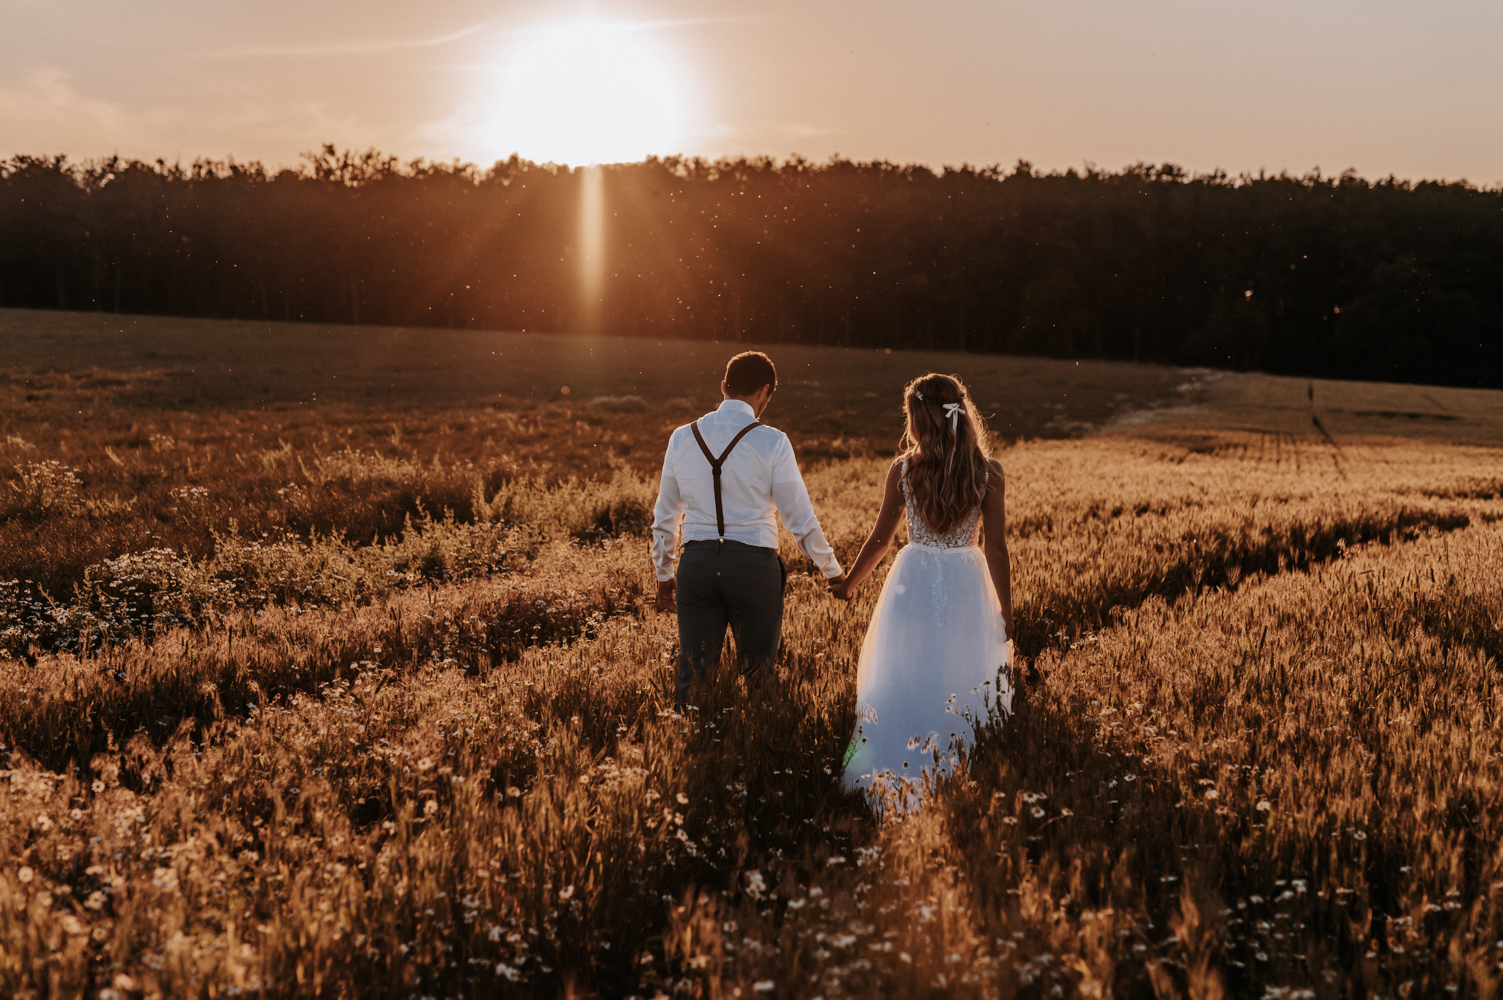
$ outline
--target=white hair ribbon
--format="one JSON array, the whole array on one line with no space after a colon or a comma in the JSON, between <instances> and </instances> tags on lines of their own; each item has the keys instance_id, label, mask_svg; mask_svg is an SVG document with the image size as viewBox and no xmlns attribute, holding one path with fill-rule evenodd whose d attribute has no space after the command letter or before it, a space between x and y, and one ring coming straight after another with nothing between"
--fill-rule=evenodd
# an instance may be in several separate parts
<instances>
[{"instance_id":1,"label":"white hair ribbon","mask_svg":"<svg viewBox=\"0 0 1503 1000\"><path fill-rule=\"evenodd\" d=\"M958 421L961 408L961 404L957 403L946 403L941 405L949 419L952 427L952 433L957 434L957 446L958 444ZM951 450L950 456L947 465L947 471L953 467L956 452L958 448Z\"/></svg>"}]
</instances>

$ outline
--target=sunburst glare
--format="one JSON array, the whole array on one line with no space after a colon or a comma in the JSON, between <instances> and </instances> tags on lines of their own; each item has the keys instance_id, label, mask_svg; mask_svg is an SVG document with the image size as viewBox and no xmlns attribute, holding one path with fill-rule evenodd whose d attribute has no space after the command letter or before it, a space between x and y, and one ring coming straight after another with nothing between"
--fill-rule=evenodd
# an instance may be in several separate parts
<instances>
[{"instance_id":1,"label":"sunburst glare","mask_svg":"<svg viewBox=\"0 0 1503 1000\"><path fill-rule=\"evenodd\" d=\"M500 58L499 90L485 141L500 156L514 151L529 159L579 164L621 162L677 152L683 140L690 90L683 67L672 51L645 25L591 20L580 20L528 30Z\"/></svg>"}]
</instances>

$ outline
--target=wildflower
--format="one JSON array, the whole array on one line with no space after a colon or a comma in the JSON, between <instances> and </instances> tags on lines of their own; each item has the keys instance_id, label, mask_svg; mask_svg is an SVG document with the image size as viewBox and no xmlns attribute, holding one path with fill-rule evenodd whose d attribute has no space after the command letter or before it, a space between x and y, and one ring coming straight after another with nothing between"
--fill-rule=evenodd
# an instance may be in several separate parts
<instances>
[{"instance_id":1,"label":"wildflower","mask_svg":"<svg viewBox=\"0 0 1503 1000\"><path fill-rule=\"evenodd\" d=\"M771 980L761 980L754 983L753 988L755 992L770 992L774 990L776 986L775 982Z\"/></svg>"},{"instance_id":2,"label":"wildflower","mask_svg":"<svg viewBox=\"0 0 1503 1000\"><path fill-rule=\"evenodd\" d=\"M687 805L689 802L689 798L683 793L681 792L676 795L677 802L682 805Z\"/></svg>"},{"instance_id":3,"label":"wildflower","mask_svg":"<svg viewBox=\"0 0 1503 1000\"><path fill-rule=\"evenodd\" d=\"M1214 801L1219 798L1219 793L1214 789L1206 790L1205 799Z\"/></svg>"},{"instance_id":4,"label":"wildflower","mask_svg":"<svg viewBox=\"0 0 1503 1000\"><path fill-rule=\"evenodd\" d=\"M1045 815L1045 811L1042 807L1034 806L1031 811L1031 815L1035 818L1041 818Z\"/></svg>"},{"instance_id":5,"label":"wildflower","mask_svg":"<svg viewBox=\"0 0 1503 1000\"><path fill-rule=\"evenodd\" d=\"M748 892L754 898L760 898L767 889L766 881L760 871L754 870L746 872L745 876Z\"/></svg>"},{"instance_id":6,"label":"wildflower","mask_svg":"<svg viewBox=\"0 0 1503 1000\"><path fill-rule=\"evenodd\" d=\"M1272 807L1271 803L1267 800L1261 800L1257 803L1256 808L1258 811L1267 813L1271 811Z\"/></svg>"},{"instance_id":7,"label":"wildflower","mask_svg":"<svg viewBox=\"0 0 1503 1000\"><path fill-rule=\"evenodd\" d=\"M17 876L20 882L24 884L30 883L35 875L33 869L28 866L23 866L18 869Z\"/></svg>"},{"instance_id":8,"label":"wildflower","mask_svg":"<svg viewBox=\"0 0 1503 1000\"><path fill-rule=\"evenodd\" d=\"M567 901L574 895L575 888L572 884L559 891L559 899L562 901Z\"/></svg>"}]
</instances>

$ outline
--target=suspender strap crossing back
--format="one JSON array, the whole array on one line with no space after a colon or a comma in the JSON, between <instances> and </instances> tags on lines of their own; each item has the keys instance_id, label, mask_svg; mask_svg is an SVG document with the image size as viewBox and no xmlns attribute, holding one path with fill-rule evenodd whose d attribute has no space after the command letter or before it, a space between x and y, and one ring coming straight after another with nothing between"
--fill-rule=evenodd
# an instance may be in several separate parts
<instances>
[{"instance_id":1,"label":"suspender strap crossing back","mask_svg":"<svg viewBox=\"0 0 1503 1000\"><path fill-rule=\"evenodd\" d=\"M734 437L718 458L714 456L701 434L696 421L690 424L694 438L711 466L713 478L713 488L719 537L723 542L725 534L721 479L723 463L742 438L752 430L763 425L755 421L742 428Z\"/></svg>"}]
</instances>

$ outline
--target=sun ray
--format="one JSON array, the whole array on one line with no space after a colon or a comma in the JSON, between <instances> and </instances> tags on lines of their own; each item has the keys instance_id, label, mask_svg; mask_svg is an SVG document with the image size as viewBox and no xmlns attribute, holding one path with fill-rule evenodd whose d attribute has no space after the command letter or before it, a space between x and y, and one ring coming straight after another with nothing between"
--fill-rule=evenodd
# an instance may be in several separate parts
<instances>
[{"instance_id":1,"label":"sun ray","mask_svg":"<svg viewBox=\"0 0 1503 1000\"><path fill-rule=\"evenodd\" d=\"M580 249L581 332L594 334L600 331L604 268L605 226L604 183L603 169L599 166L584 168L581 180Z\"/></svg>"}]
</instances>

